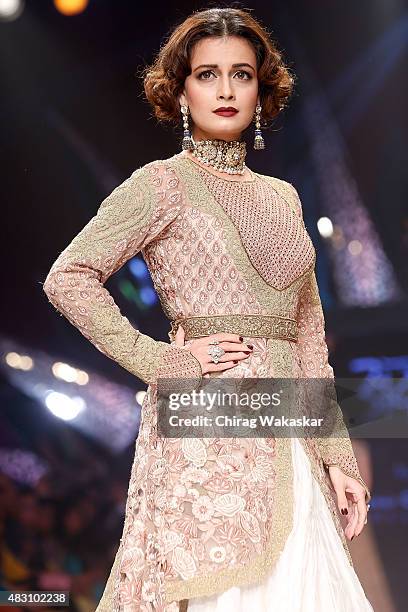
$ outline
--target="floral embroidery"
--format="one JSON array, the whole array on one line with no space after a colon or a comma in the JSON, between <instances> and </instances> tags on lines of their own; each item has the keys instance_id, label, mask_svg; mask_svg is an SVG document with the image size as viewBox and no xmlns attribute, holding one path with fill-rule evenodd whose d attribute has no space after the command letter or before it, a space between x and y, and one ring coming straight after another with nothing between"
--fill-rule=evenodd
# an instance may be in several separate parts
<instances>
[{"instance_id":1,"label":"floral embroidery","mask_svg":"<svg viewBox=\"0 0 408 612\"><path fill-rule=\"evenodd\" d=\"M197 497L192 504L192 510L193 514L198 520L203 522L209 520L213 516L215 509L210 497L203 495Z\"/></svg>"},{"instance_id":2,"label":"floral embroidery","mask_svg":"<svg viewBox=\"0 0 408 612\"><path fill-rule=\"evenodd\" d=\"M258 377L332 375L328 362L320 306L314 275L315 252L303 225L299 198L293 186L273 177L256 176L256 193L263 193L271 206L253 213L269 222L258 228L265 248L260 248L252 224L245 224L246 187L242 187L242 201L226 201L217 183L206 183L191 166L176 155L168 160L157 160L136 171L102 203L99 212L53 264L43 288L53 305L101 351L149 385L142 408L140 429L131 471L122 538L97 612L178 612L178 600L225 590L229 586L257 582L276 564L291 528L292 490L290 440L269 438L183 439L159 437L157 419L157 395L160 379L179 378L196 386L201 380L201 365L189 350L190 340L182 347L155 340L141 333L123 316L103 283L139 250L148 266L165 314L172 320L183 317L227 314L273 315L298 320L301 335L298 344L279 338L245 337L243 342L253 344L253 353L228 370L214 374L220 378L233 378L239 389ZM332 461L356 474L355 459L348 439L328 445L320 442L304 445L327 501L340 536L342 532L321 461ZM286 239L282 253L265 253L275 245L267 243L266 226L278 231L272 213L285 222ZM240 187L233 186L234 199L240 198Z\"/></svg>"},{"instance_id":3,"label":"floral embroidery","mask_svg":"<svg viewBox=\"0 0 408 612\"><path fill-rule=\"evenodd\" d=\"M217 563L222 563L225 559L226 555L226 551L224 547L220 546L215 546L210 549L210 556L211 560Z\"/></svg>"}]
</instances>

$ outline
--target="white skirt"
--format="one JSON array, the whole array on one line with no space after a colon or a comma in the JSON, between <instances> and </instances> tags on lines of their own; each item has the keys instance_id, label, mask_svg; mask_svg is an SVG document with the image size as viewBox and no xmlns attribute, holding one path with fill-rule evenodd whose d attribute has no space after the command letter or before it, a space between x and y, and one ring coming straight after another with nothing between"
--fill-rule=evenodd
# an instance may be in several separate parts
<instances>
[{"instance_id":1,"label":"white skirt","mask_svg":"<svg viewBox=\"0 0 408 612\"><path fill-rule=\"evenodd\" d=\"M312 474L309 460L298 438L292 438L292 452L294 475L294 518L293 529L289 535L284 549L272 573L262 583L244 587L233 587L220 594L208 597L193 598L188 601L188 612L246 612L251 609L261 612L373 612L373 608L366 597L358 577L348 559L319 485Z\"/></svg>"}]
</instances>

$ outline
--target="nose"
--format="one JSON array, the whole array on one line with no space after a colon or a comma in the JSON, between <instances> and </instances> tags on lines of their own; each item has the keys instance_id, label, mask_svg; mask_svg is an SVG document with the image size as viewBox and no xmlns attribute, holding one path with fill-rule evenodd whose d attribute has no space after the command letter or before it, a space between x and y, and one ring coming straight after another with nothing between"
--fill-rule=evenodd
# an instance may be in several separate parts
<instances>
[{"instance_id":1,"label":"nose","mask_svg":"<svg viewBox=\"0 0 408 612\"><path fill-rule=\"evenodd\" d=\"M218 85L217 97L221 99L232 99L234 98L234 94L233 89L231 85L231 82L228 76L224 76L219 78Z\"/></svg>"}]
</instances>

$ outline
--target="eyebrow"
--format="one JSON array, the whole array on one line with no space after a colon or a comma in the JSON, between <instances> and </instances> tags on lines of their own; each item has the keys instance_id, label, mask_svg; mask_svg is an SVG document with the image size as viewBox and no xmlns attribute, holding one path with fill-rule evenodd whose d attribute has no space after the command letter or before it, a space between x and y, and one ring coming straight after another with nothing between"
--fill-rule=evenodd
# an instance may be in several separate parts
<instances>
[{"instance_id":1,"label":"eyebrow","mask_svg":"<svg viewBox=\"0 0 408 612\"><path fill-rule=\"evenodd\" d=\"M195 68L193 72L201 68L207 67L208 68L217 68L218 66L218 64L201 64ZM232 64L232 66L233 68L245 66L251 68L253 71L254 69L250 64L246 63L234 63L236 64Z\"/></svg>"}]
</instances>

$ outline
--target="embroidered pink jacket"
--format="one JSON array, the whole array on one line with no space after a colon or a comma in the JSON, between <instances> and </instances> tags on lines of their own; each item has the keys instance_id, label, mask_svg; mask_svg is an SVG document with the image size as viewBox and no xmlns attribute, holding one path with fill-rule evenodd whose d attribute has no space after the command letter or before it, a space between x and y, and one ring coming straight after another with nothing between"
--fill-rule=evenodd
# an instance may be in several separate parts
<instances>
[{"instance_id":1,"label":"embroidered pink jacket","mask_svg":"<svg viewBox=\"0 0 408 612\"><path fill-rule=\"evenodd\" d=\"M104 287L106 280L140 250L145 260L165 313L171 321L181 317L229 314L273 314L297 320L299 335L298 343L276 338L244 337L254 345L253 355L218 376L239 377L333 377L324 334L324 320L315 274L315 250L303 222L301 206L296 189L284 180L255 173L252 181L242 182L219 178L181 153L164 160L153 161L136 170L103 201L97 213L58 257L43 284L48 300L102 352L148 384L129 485L124 528L112 569L97 612L177 611L181 600L220 592L232 586L259 582L273 567L284 546L292 524L292 473L290 438L161 439L157 434L157 378L176 377L202 381L201 365L188 349L191 339L182 348L174 345L174 330L169 333L170 343L156 341L133 327ZM349 558L352 564L326 467L335 463L346 473L363 483L339 408L339 438L301 439Z\"/></svg>"}]
</instances>

